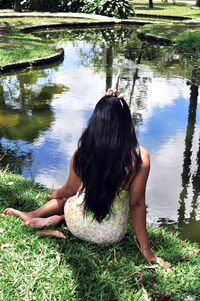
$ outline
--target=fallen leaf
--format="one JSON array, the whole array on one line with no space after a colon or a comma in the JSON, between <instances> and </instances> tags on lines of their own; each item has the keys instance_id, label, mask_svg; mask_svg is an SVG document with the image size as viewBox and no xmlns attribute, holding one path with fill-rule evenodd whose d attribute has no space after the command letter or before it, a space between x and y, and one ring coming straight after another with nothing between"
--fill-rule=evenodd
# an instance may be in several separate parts
<instances>
[{"instance_id":1,"label":"fallen leaf","mask_svg":"<svg viewBox=\"0 0 200 301\"><path fill-rule=\"evenodd\" d=\"M160 298L165 297L166 298L170 298L170 296L166 293L163 294L155 292L153 289L150 289L152 293L153 293L156 298Z\"/></svg>"},{"instance_id":2,"label":"fallen leaf","mask_svg":"<svg viewBox=\"0 0 200 301\"><path fill-rule=\"evenodd\" d=\"M73 287L75 281L73 280L75 279L73 279L70 284L71 287Z\"/></svg>"},{"instance_id":3,"label":"fallen leaf","mask_svg":"<svg viewBox=\"0 0 200 301\"><path fill-rule=\"evenodd\" d=\"M189 255L188 255L181 257L182 258L175 260L178 261L183 261L189 257Z\"/></svg>"},{"instance_id":4,"label":"fallen leaf","mask_svg":"<svg viewBox=\"0 0 200 301\"><path fill-rule=\"evenodd\" d=\"M197 249L196 252L197 255L200 255L200 249Z\"/></svg>"},{"instance_id":5,"label":"fallen leaf","mask_svg":"<svg viewBox=\"0 0 200 301\"><path fill-rule=\"evenodd\" d=\"M6 186L10 186L16 183L15 181L10 181L6 183Z\"/></svg>"},{"instance_id":6,"label":"fallen leaf","mask_svg":"<svg viewBox=\"0 0 200 301\"><path fill-rule=\"evenodd\" d=\"M152 289L150 289L152 293L153 293L156 298L161 298L162 296L162 294L158 293L157 293Z\"/></svg>"},{"instance_id":7,"label":"fallen leaf","mask_svg":"<svg viewBox=\"0 0 200 301\"><path fill-rule=\"evenodd\" d=\"M0 248L3 249L11 247L12 245L8 243L2 244L0 242Z\"/></svg>"},{"instance_id":8,"label":"fallen leaf","mask_svg":"<svg viewBox=\"0 0 200 301\"><path fill-rule=\"evenodd\" d=\"M64 227L64 230L68 231L68 227Z\"/></svg>"},{"instance_id":9,"label":"fallen leaf","mask_svg":"<svg viewBox=\"0 0 200 301\"><path fill-rule=\"evenodd\" d=\"M0 228L0 233L3 233L5 230L6 229Z\"/></svg>"},{"instance_id":10,"label":"fallen leaf","mask_svg":"<svg viewBox=\"0 0 200 301\"><path fill-rule=\"evenodd\" d=\"M171 267L171 263L163 260L162 258L158 257L157 258L156 262L165 270L167 270Z\"/></svg>"},{"instance_id":11,"label":"fallen leaf","mask_svg":"<svg viewBox=\"0 0 200 301\"><path fill-rule=\"evenodd\" d=\"M56 257L56 259L58 263L59 265L60 263L60 259L61 261L60 256L57 252Z\"/></svg>"},{"instance_id":12,"label":"fallen leaf","mask_svg":"<svg viewBox=\"0 0 200 301\"><path fill-rule=\"evenodd\" d=\"M65 239L66 237L63 233L57 230L41 230L36 232L40 233L38 234L42 234L46 236L50 236L58 238L62 238Z\"/></svg>"},{"instance_id":13,"label":"fallen leaf","mask_svg":"<svg viewBox=\"0 0 200 301\"><path fill-rule=\"evenodd\" d=\"M127 277L128 277L127 274L123 274L120 276Z\"/></svg>"},{"instance_id":14,"label":"fallen leaf","mask_svg":"<svg viewBox=\"0 0 200 301\"><path fill-rule=\"evenodd\" d=\"M146 265L142 268L147 269L156 269L160 266L157 264L155 265L150 265L148 266Z\"/></svg>"},{"instance_id":15,"label":"fallen leaf","mask_svg":"<svg viewBox=\"0 0 200 301\"><path fill-rule=\"evenodd\" d=\"M137 275L141 276L140 277L138 281L137 281L140 285L143 281L143 276L142 272L135 272L130 276L133 277Z\"/></svg>"},{"instance_id":16,"label":"fallen leaf","mask_svg":"<svg viewBox=\"0 0 200 301\"><path fill-rule=\"evenodd\" d=\"M22 206L22 203L20 199L16 199L18 205L21 206Z\"/></svg>"},{"instance_id":17,"label":"fallen leaf","mask_svg":"<svg viewBox=\"0 0 200 301\"><path fill-rule=\"evenodd\" d=\"M118 262L117 261L116 254L116 249L114 249L114 263Z\"/></svg>"},{"instance_id":18,"label":"fallen leaf","mask_svg":"<svg viewBox=\"0 0 200 301\"><path fill-rule=\"evenodd\" d=\"M180 240L181 246L182 247L184 247L184 244L182 240Z\"/></svg>"}]
</instances>

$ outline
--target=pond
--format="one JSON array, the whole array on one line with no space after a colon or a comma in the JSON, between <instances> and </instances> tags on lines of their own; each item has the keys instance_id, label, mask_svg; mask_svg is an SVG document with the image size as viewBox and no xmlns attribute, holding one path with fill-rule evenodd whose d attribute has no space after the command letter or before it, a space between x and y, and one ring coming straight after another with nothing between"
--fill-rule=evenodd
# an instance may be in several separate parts
<instances>
[{"instance_id":1,"label":"pond","mask_svg":"<svg viewBox=\"0 0 200 301\"><path fill-rule=\"evenodd\" d=\"M200 242L200 108L198 94L198 87L192 83L192 66L187 66L171 48L158 45L154 45L137 39L135 27L109 27L105 28L68 30L36 33L45 39L60 45L65 49L65 60L59 64L25 72L20 72L10 75L2 75L0 79L0 139L1 153L6 152L4 159L0 161L2 166L9 164L12 171L46 185L50 188L57 188L64 184L68 176L70 159L77 146L78 140L92 113L94 107L106 89L110 87L120 69L121 77L119 87L130 107L138 136L139 143L149 150L151 158L151 170L147 188L147 219L148 223L160 226L165 225L170 228L179 230L181 237Z\"/></svg>"}]
</instances>

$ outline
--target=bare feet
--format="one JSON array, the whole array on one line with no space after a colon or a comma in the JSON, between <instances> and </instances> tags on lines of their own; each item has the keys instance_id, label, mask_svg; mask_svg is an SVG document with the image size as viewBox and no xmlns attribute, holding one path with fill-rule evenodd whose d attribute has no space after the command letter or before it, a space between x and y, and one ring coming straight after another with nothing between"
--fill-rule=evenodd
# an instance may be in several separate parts
<instances>
[{"instance_id":1,"label":"bare feet","mask_svg":"<svg viewBox=\"0 0 200 301\"><path fill-rule=\"evenodd\" d=\"M7 215L8 216L13 216L11 215L17 216L22 220L29 226L38 228L46 226L49 226L53 224L57 224L64 220L64 215L54 215L47 217L42 218L38 217L35 217L34 213L32 212L23 212L12 208L8 208L4 210L3 214Z\"/></svg>"},{"instance_id":2,"label":"bare feet","mask_svg":"<svg viewBox=\"0 0 200 301\"><path fill-rule=\"evenodd\" d=\"M12 208L8 208L4 210L3 214L4 214L8 216L13 216L11 215L17 216L25 222L29 220L35 216L30 212L23 212Z\"/></svg>"},{"instance_id":3,"label":"bare feet","mask_svg":"<svg viewBox=\"0 0 200 301\"><path fill-rule=\"evenodd\" d=\"M58 216L60 215L55 215L45 218L32 218L26 221L26 224L30 226L30 227L34 227L39 228L52 225L53 224L57 224L64 220L64 215Z\"/></svg>"}]
</instances>

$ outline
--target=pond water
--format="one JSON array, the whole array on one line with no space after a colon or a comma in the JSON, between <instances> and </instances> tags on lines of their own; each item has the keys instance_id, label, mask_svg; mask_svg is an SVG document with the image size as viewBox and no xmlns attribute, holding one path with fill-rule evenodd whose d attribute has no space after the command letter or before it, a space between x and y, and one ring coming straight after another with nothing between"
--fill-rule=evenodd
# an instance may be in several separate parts
<instances>
[{"instance_id":1,"label":"pond water","mask_svg":"<svg viewBox=\"0 0 200 301\"><path fill-rule=\"evenodd\" d=\"M179 229L181 237L200 242L200 108L198 94L198 87L192 84L192 66L186 66L170 48L158 45L153 45L137 39L135 28L116 27L112 28L69 30L36 34L50 41L61 45L65 51L64 61L59 64L25 72L20 72L10 75L2 75L0 79L0 142L1 152L7 149L6 155L0 163L4 166L9 163L11 170L46 185L50 188L57 188L64 184L68 175L70 158L76 149L78 140L92 113L94 107L106 89L110 87L120 68L121 74L119 88L130 106L138 137L139 143L149 150L151 158L151 170L147 188L147 202L148 208L147 219L150 224L163 225Z\"/></svg>"}]
</instances>

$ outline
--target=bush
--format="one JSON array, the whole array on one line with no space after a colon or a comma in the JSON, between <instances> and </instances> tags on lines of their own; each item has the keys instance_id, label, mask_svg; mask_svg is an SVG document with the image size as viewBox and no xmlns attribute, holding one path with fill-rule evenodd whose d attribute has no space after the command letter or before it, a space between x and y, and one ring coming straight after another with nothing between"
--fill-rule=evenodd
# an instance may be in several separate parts
<instances>
[{"instance_id":1,"label":"bush","mask_svg":"<svg viewBox=\"0 0 200 301\"><path fill-rule=\"evenodd\" d=\"M128 0L87 0L87 2L82 8L82 12L89 13L93 13L106 16L120 18L127 18L132 15L134 14L133 4Z\"/></svg>"},{"instance_id":2,"label":"bush","mask_svg":"<svg viewBox=\"0 0 200 301\"><path fill-rule=\"evenodd\" d=\"M88 1L84 0L60 0L40 0L38 10L44 11L59 12L77 12L81 11L82 6ZM23 9L26 9L31 10L35 9L32 3L32 0L24 0L21 2Z\"/></svg>"},{"instance_id":3,"label":"bush","mask_svg":"<svg viewBox=\"0 0 200 301\"><path fill-rule=\"evenodd\" d=\"M0 0L0 9L12 9L14 5L14 1L12 0L5 0L7 1L3 0Z\"/></svg>"},{"instance_id":4,"label":"bush","mask_svg":"<svg viewBox=\"0 0 200 301\"><path fill-rule=\"evenodd\" d=\"M58 11L63 12L73 12L94 13L99 15L103 15L111 17L122 18L127 18L134 14L134 10L133 5L130 0L39 0L37 10L45 11L58 12ZM36 8L33 5L33 0L22 0L21 3L23 10L32 10ZM10 0L4 1L5 0L0 0L0 8L13 8L14 0Z\"/></svg>"},{"instance_id":5,"label":"bush","mask_svg":"<svg viewBox=\"0 0 200 301\"><path fill-rule=\"evenodd\" d=\"M188 53L192 55L193 56L200 56L200 33L199 31L197 32L190 32L184 35L184 36L177 40L176 44L176 48L180 51L188 54Z\"/></svg>"}]
</instances>

